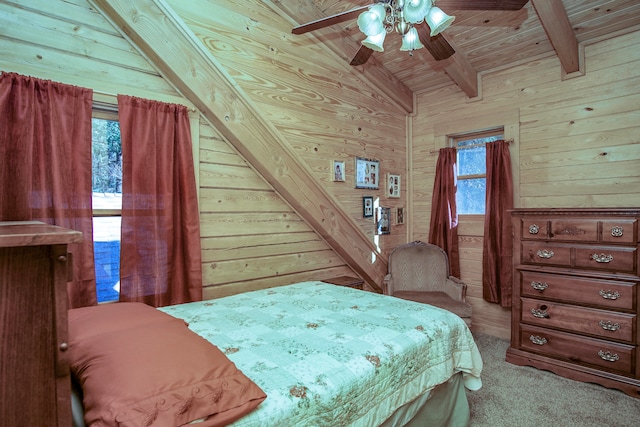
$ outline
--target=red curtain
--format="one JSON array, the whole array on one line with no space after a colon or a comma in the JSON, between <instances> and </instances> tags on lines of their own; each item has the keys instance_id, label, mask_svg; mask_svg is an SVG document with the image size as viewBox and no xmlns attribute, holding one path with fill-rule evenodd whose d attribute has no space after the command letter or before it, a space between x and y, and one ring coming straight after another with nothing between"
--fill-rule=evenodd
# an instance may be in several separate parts
<instances>
[{"instance_id":1,"label":"red curtain","mask_svg":"<svg viewBox=\"0 0 640 427\"><path fill-rule=\"evenodd\" d=\"M92 211L92 172L91 139L92 90L10 73L1 73L0 78L0 169L0 221L29 220L39 221L83 232L83 242L69 245L69 250L72 254L73 281L68 284L69 303L72 308L97 304L93 250Z\"/></svg>"},{"instance_id":2,"label":"red curtain","mask_svg":"<svg viewBox=\"0 0 640 427\"><path fill-rule=\"evenodd\" d=\"M123 196L122 215L120 300L143 302L156 307L202 300L201 251L199 225L199 216L188 113L187 107L119 95L118 102L123 159Z\"/></svg>"},{"instance_id":3,"label":"red curtain","mask_svg":"<svg viewBox=\"0 0 640 427\"><path fill-rule=\"evenodd\" d=\"M460 278L460 268L458 238L458 220L456 204L456 161L457 153L455 148L440 148L436 168L435 179L432 198L432 208L429 238L429 242L443 248L448 256L452 275Z\"/></svg>"},{"instance_id":4,"label":"red curtain","mask_svg":"<svg viewBox=\"0 0 640 427\"><path fill-rule=\"evenodd\" d=\"M483 258L483 297L486 301L499 304L503 307L510 307L512 298L512 253L513 243L511 219L508 210L513 208L513 185L509 147L507 142L501 140L486 144L486 205L484 231Z\"/></svg>"}]
</instances>

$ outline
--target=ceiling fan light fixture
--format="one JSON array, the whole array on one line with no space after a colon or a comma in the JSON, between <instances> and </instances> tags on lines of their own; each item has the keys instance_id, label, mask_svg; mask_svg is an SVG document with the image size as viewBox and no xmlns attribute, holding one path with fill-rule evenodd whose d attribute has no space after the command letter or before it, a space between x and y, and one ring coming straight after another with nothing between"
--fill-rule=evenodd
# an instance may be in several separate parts
<instances>
[{"instance_id":1,"label":"ceiling fan light fixture","mask_svg":"<svg viewBox=\"0 0 640 427\"><path fill-rule=\"evenodd\" d=\"M380 21L384 21L386 14L386 9L384 4L382 3L377 3L369 8L369 11L377 16Z\"/></svg>"},{"instance_id":2,"label":"ceiling fan light fixture","mask_svg":"<svg viewBox=\"0 0 640 427\"><path fill-rule=\"evenodd\" d=\"M404 4L404 17L406 21L415 24L423 21L429 12L431 8L432 4L432 0L406 0Z\"/></svg>"},{"instance_id":3,"label":"ceiling fan light fixture","mask_svg":"<svg viewBox=\"0 0 640 427\"><path fill-rule=\"evenodd\" d=\"M432 38L448 28L454 20L456 16L450 16L445 13L438 7L434 6L429 11L425 19L427 23L431 30L430 35Z\"/></svg>"},{"instance_id":4,"label":"ceiling fan light fixture","mask_svg":"<svg viewBox=\"0 0 640 427\"><path fill-rule=\"evenodd\" d=\"M383 21L385 12L384 7L380 4L376 4L378 5L373 6L368 10L360 14L357 20L358 26L361 32L368 36L372 36L380 33L385 31ZM383 8L382 9L382 15L380 15L379 7Z\"/></svg>"},{"instance_id":5,"label":"ceiling fan light fixture","mask_svg":"<svg viewBox=\"0 0 640 427\"><path fill-rule=\"evenodd\" d=\"M381 33L369 36L364 40L362 41L362 45L369 48L374 51L380 52L384 52L383 43L386 35L386 31L381 32Z\"/></svg>"},{"instance_id":6,"label":"ceiling fan light fixture","mask_svg":"<svg viewBox=\"0 0 640 427\"><path fill-rule=\"evenodd\" d=\"M402 44L399 51L411 51L419 49L425 46L420 42L419 38L418 33L415 27L411 27L407 33L403 36L402 40Z\"/></svg>"},{"instance_id":7,"label":"ceiling fan light fixture","mask_svg":"<svg viewBox=\"0 0 640 427\"><path fill-rule=\"evenodd\" d=\"M411 24L403 20L400 20L396 25L396 32L403 36L412 28Z\"/></svg>"}]
</instances>

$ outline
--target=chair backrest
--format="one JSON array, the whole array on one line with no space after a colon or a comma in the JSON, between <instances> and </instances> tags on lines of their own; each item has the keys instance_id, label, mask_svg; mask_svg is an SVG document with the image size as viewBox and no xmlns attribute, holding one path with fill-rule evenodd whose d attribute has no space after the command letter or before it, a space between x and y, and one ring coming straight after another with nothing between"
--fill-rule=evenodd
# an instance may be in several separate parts
<instances>
[{"instance_id":1,"label":"chair backrest","mask_svg":"<svg viewBox=\"0 0 640 427\"><path fill-rule=\"evenodd\" d=\"M448 257L443 249L435 245L419 241L415 241L396 248L390 253L388 266L390 277L388 293L392 294L396 291L438 291L445 289L445 280L450 276Z\"/></svg>"}]
</instances>

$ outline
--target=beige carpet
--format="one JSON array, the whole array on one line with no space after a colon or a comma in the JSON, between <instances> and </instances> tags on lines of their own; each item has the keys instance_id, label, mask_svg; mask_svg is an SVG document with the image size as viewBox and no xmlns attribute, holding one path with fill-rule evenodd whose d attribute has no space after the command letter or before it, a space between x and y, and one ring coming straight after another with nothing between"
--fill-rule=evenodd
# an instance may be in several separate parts
<instances>
[{"instance_id":1,"label":"beige carpet","mask_svg":"<svg viewBox=\"0 0 640 427\"><path fill-rule=\"evenodd\" d=\"M532 427L536 426L563 427L640 427L640 400L629 396L619 391L605 388L598 385L573 381L548 372L529 367L523 367L510 364L505 361L505 354L510 342L487 335L474 334L484 362L482 390L467 393L471 410L471 427Z\"/></svg>"}]
</instances>

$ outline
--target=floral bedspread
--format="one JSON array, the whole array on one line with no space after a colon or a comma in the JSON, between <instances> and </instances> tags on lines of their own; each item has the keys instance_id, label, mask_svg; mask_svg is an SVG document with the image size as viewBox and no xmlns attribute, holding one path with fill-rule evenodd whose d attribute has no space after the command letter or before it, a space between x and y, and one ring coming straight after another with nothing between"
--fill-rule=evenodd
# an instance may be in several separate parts
<instances>
[{"instance_id":1,"label":"floral bedspread","mask_svg":"<svg viewBox=\"0 0 640 427\"><path fill-rule=\"evenodd\" d=\"M223 298L162 308L167 313L187 321L191 329L218 347L250 378L266 392L267 398L257 409L235 422L233 426L378 426L399 407L448 379L457 372L464 372L466 388L480 389L481 358L470 331L460 318L442 309L369 292L318 282L303 282L296 284L240 294Z\"/></svg>"}]
</instances>

